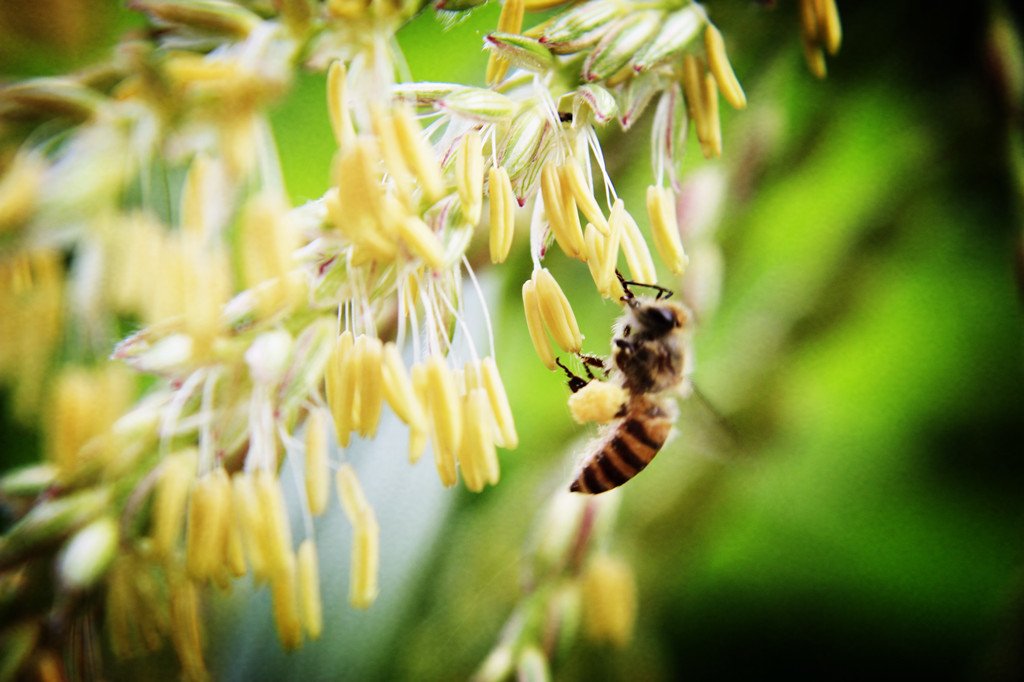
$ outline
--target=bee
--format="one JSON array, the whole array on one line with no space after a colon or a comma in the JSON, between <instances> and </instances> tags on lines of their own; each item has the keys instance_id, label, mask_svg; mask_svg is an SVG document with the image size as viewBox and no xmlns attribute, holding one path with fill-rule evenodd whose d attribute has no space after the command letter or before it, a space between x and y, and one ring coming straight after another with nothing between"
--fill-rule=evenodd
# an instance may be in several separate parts
<instances>
[{"instance_id":1,"label":"bee","mask_svg":"<svg viewBox=\"0 0 1024 682\"><path fill-rule=\"evenodd\" d=\"M687 388L690 362L689 336L691 315L687 307L680 303L667 300L673 292L660 286L627 281L619 275L625 294L621 299L626 309L615 324L610 357L606 360L587 355L580 356L589 379L595 379L591 366L603 371L608 379L624 388L627 398L616 414L589 446L579 471L570 486L570 491L591 494L602 493L625 483L646 467L667 441L677 415L672 395L682 395ZM569 388L575 392L590 382L574 374L559 362L569 378ZM655 297L635 296L629 285L653 288L657 293Z\"/></svg>"}]
</instances>

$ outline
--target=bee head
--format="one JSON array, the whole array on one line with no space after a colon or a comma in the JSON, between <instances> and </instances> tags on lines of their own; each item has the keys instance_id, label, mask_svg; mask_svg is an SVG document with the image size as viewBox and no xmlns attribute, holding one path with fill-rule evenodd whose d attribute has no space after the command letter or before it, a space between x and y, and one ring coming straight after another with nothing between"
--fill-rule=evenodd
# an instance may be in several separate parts
<instances>
[{"instance_id":1,"label":"bee head","mask_svg":"<svg viewBox=\"0 0 1024 682\"><path fill-rule=\"evenodd\" d=\"M689 317L684 307L677 303L652 299L638 298L630 306L637 323L637 327L645 330L649 334L654 337L666 335L685 325Z\"/></svg>"}]
</instances>

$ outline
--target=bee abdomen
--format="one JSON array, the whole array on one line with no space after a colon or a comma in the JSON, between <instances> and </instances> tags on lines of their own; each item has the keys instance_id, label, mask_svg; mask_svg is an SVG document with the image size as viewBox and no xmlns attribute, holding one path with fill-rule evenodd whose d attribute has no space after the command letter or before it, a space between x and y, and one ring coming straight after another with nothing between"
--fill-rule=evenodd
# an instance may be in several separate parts
<instances>
[{"instance_id":1,"label":"bee abdomen","mask_svg":"<svg viewBox=\"0 0 1024 682\"><path fill-rule=\"evenodd\" d=\"M646 467L662 447L667 439L672 423L671 419L659 412L658 416L628 415L620 421L608 435L597 443L596 452L588 458L581 471L570 487L570 491L597 494L622 485Z\"/></svg>"}]
</instances>

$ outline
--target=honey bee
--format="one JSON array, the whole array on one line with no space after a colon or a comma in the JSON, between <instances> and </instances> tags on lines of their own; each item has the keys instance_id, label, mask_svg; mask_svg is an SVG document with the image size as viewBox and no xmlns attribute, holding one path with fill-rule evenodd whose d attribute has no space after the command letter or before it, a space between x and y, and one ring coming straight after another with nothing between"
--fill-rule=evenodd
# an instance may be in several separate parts
<instances>
[{"instance_id":1,"label":"honey bee","mask_svg":"<svg viewBox=\"0 0 1024 682\"><path fill-rule=\"evenodd\" d=\"M687 387L690 362L689 337L691 314L684 304L667 300L673 292L660 286L626 281L619 275L625 294L622 298L625 310L615 325L611 346L611 356L607 360L585 355L580 356L589 379L594 380L591 366L604 372L610 381L624 387L627 397L611 422L604 426L596 439L589 446L579 471L570 486L570 491L591 494L602 493L625 483L646 467L667 441L678 412L671 395L681 395ZM574 374L559 363L569 376L569 387L575 392L590 382ZM629 285L649 287L657 292L655 297L637 296L629 289Z\"/></svg>"}]
</instances>

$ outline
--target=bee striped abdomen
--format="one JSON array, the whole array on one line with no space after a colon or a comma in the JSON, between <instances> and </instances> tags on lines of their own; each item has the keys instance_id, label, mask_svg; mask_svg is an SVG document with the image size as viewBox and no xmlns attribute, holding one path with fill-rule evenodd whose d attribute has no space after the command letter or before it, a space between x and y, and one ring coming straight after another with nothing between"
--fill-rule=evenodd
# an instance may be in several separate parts
<instances>
[{"instance_id":1,"label":"bee striped abdomen","mask_svg":"<svg viewBox=\"0 0 1024 682\"><path fill-rule=\"evenodd\" d=\"M640 405L631 405L625 416L612 424L606 434L595 443L593 454L586 459L582 469L570 487L570 491L597 494L622 485L646 467L666 442L672 425L672 420L655 404L648 403L641 409L636 409Z\"/></svg>"}]
</instances>

